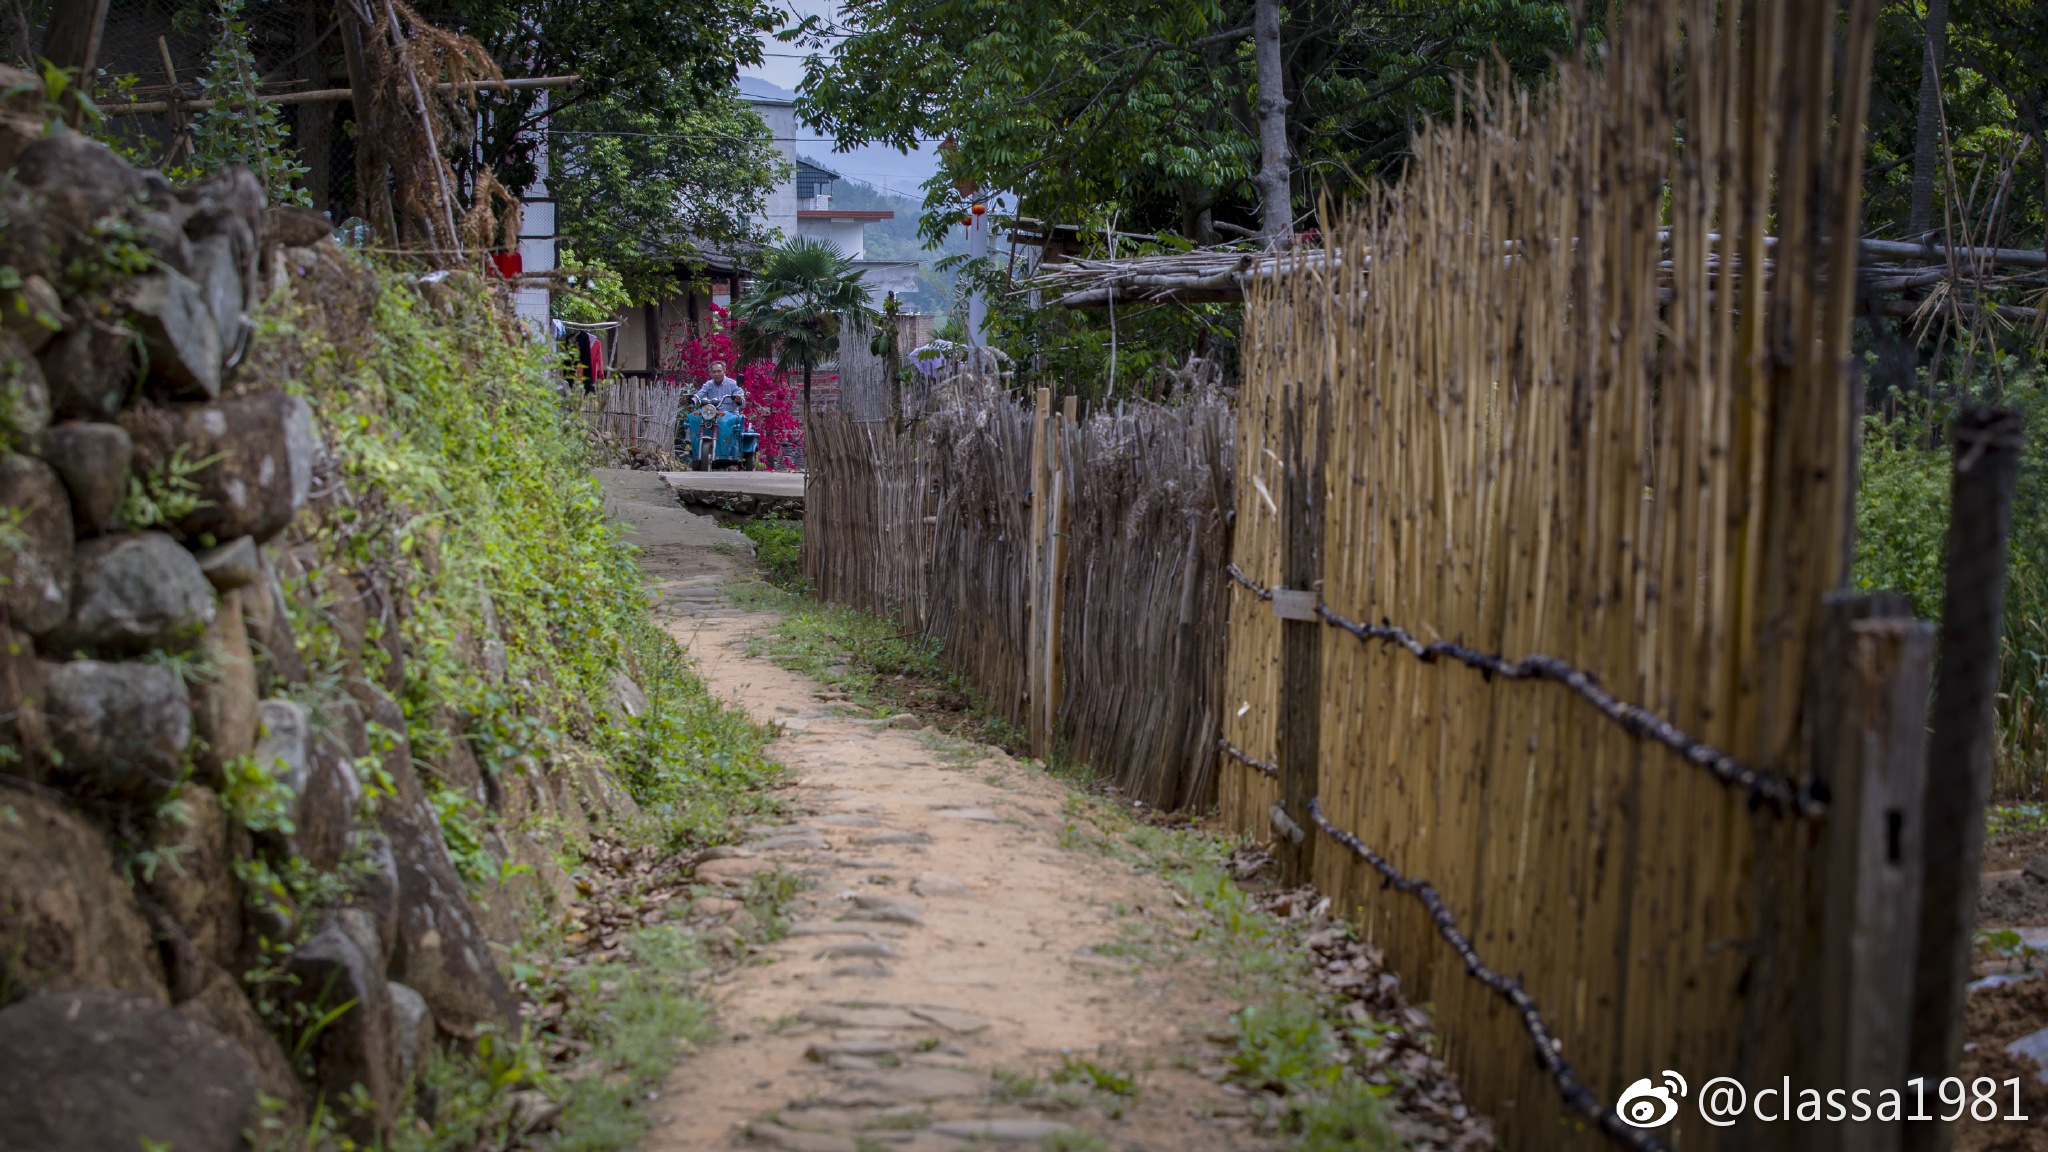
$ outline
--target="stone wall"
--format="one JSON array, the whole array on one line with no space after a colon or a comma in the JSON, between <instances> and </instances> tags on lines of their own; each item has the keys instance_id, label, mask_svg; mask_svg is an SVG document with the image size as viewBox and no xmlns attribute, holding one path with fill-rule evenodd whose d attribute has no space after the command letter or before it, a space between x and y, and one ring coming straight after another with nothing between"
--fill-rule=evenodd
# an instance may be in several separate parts
<instances>
[{"instance_id":1,"label":"stone wall","mask_svg":"<svg viewBox=\"0 0 2048 1152\"><path fill-rule=\"evenodd\" d=\"M311 406L266 370L252 347L256 302L281 291L318 304L328 325L364 322L378 279L334 245L324 216L265 203L261 186L239 169L180 189L78 133L44 127L40 88L30 76L1 68L0 169L0 383L0 889L0 1148L135 1149L139 1136L187 1152L244 1148L244 1132L302 1130L317 1100L360 1143L388 1136L428 1044L470 1044L487 1029L516 1030L517 1010L499 966L520 930L514 911L568 892L556 850L633 807L596 757L483 773L456 716L444 717L442 747L415 758L401 704L403 590L336 563L319 545L323 527L354 515ZM480 802L484 848L510 880L464 881L420 772ZM292 622L317 609L339 649L311 668ZM466 637L465 654L480 674L504 675L503 641Z\"/></svg>"}]
</instances>

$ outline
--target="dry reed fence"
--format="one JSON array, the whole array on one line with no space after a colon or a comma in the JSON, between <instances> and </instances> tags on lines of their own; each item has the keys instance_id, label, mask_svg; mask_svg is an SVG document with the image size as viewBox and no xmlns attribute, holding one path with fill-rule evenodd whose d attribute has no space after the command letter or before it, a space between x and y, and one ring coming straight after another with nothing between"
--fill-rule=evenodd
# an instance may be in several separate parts
<instances>
[{"instance_id":1,"label":"dry reed fence","mask_svg":"<svg viewBox=\"0 0 2048 1152\"><path fill-rule=\"evenodd\" d=\"M684 387L664 382L611 378L592 394L585 394L581 407L586 423L596 436L629 449L636 447L653 454L668 454L674 451L677 422L685 396Z\"/></svg>"},{"instance_id":2,"label":"dry reed fence","mask_svg":"<svg viewBox=\"0 0 2048 1152\"><path fill-rule=\"evenodd\" d=\"M1833 812L1791 788L1830 767L1835 723L1884 724L1855 710L1883 693L1909 711L1925 701L1879 678L1851 705L1828 693L1845 655L1924 650L1924 627L1889 620L1840 625L1823 599L1845 579L1852 409L1845 364L1851 309L1853 247L1872 8L1850 4L1837 72L1835 5L1759 0L1739 5L1632 3L1601 72L1569 66L1539 95L1476 84L1468 117L1420 133L1407 177L1326 226L1326 254L1248 290L1235 563L1253 583L1283 586L1291 535L1310 532L1317 620L1293 626L1241 588L1231 615L1224 813L1235 828L1298 823L1309 876L1386 949L1413 999L1434 1002L1451 1062L1512 1149L1583 1147L1611 1138L1638 1146L1813 1147L1814 1132L1747 1121L1721 1135L1686 1102L1675 1125L1648 1136L1627 1131L1607 1108L1637 1077L1733 1075L1751 1084L1884 1088L1904 1083L1898 954L1846 957L1846 940L1912 932L1911 910L1853 897L1859 868L1875 884L1855 771L1835 778ZM1574 686L1471 670L1439 640L1481 653L1545 654L1762 774L1748 792L1628 729ZM1321 667L1318 708L1288 712L1289 627ZM1516 978L1469 979L1475 960Z\"/></svg>"},{"instance_id":3,"label":"dry reed fence","mask_svg":"<svg viewBox=\"0 0 2048 1152\"><path fill-rule=\"evenodd\" d=\"M979 381L952 388L943 406L898 442L880 425L814 414L809 442L813 461L805 526L806 577L822 599L886 613L941 640L946 661L973 682L986 704L1021 727L1030 724L1033 615L1049 611L1058 621L1057 713L1049 736L1066 754L1103 768L1132 796L1166 807L1205 805L1213 796L1224 636L1215 624L1227 602L1232 428L1229 412L1212 404L1171 409L1142 405L1073 422L1054 414L1040 442L1031 410ZM1033 540L1033 453L1042 442L1059 465L1062 513ZM1033 594L1033 551L1057 530L1066 542L1058 595Z\"/></svg>"}]
</instances>

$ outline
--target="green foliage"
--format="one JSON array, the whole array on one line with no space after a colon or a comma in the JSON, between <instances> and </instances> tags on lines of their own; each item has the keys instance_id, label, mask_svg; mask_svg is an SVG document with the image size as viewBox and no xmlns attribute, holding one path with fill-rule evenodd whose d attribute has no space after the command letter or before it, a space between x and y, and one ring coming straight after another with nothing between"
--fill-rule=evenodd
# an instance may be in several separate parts
<instances>
[{"instance_id":1,"label":"green foliage","mask_svg":"<svg viewBox=\"0 0 2048 1152\"><path fill-rule=\"evenodd\" d=\"M261 79L249 43L248 29L243 14L245 0L217 0L215 37L207 71L199 78L203 96L215 103L196 115L192 124L192 156L200 175L238 165L256 175L271 202L312 206L308 194L293 183L308 171L289 146L289 127L283 122L276 105L259 101Z\"/></svg>"},{"instance_id":2,"label":"green foliage","mask_svg":"<svg viewBox=\"0 0 2048 1152\"><path fill-rule=\"evenodd\" d=\"M78 246L60 274L60 286L65 297L102 295L114 286L157 268L159 262L139 227L123 216L107 216L93 222L87 231L85 244Z\"/></svg>"},{"instance_id":3,"label":"green foliage","mask_svg":"<svg viewBox=\"0 0 2048 1152\"><path fill-rule=\"evenodd\" d=\"M562 319L585 323L600 323L612 320L621 311L633 302L621 274L602 259L581 258L575 249L566 245L558 252L558 268L568 273L554 296L553 313Z\"/></svg>"},{"instance_id":4,"label":"green foliage","mask_svg":"<svg viewBox=\"0 0 2048 1152\"><path fill-rule=\"evenodd\" d=\"M634 962L605 964L577 971L576 985L559 1032L591 1045L585 1065L604 1074L572 1078L551 1076L535 1042L490 1034L473 1055L436 1051L425 1068L425 1083L436 1099L433 1122L401 1126L390 1152L430 1152L500 1146L510 1120L510 1093L536 1089L564 1106L546 1146L554 1152L614 1152L635 1146L654 1120L644 1100L674 1066L678 1042L707 1043L713 1038L710 1006L689 994L687 980L706 965L690 938L669 927L642 930L629 940Z\"/></svg>"},{"instance_id":5,"label":"green foliage","mask_svg":"<svg viewBox=\"0 0 2048 1152\"><path fill-rule=\"evenodd\" d=\"M572 104L552 118L549 135L554 147L549 183L560 205L562 231L585 257L618 270L626 303L653 301L674 291L675 268L717 253L767 243L773 238L753 221L773 184L790 170L758 114L732 92L722 91L683 108L649 107L621 97Z\"/></svg>"},{"instance_id":6,"label":"green foliage","mask_svg":"<svg viewBox=\"0 0 2048 1152\"><path fill-rule=\"evenodd\" d=\"M187 458L187 446L181 444L156 468L129 476L128 491L117 514L131 532L171 525L213 503L197 495L201 490L191 476L224 458L224 453L194 461Z\"/></svg>"},{"instance_id":7,"label":"green foliage","mask_svg":"<svg viewBox=\"0 0 2048 1152\"><path fill-rule=\"evenodd\" d=\"M1290 1152L1391 1152L1403 1146L1388 1127L1383 1096L1385 1090L1347 1080L1338 1083L1326 1099L1317 1099L1299 1107L1291 1118L1288 1127L1297 1135Z\"/></svg>"},{"instance_id":8,"label":"green foliage","mask_svg":"<svg viewBox=\"0 0 2048 1152\"><path fill-rule=\"evenodd\" d=\"M427 799L434 812L458 874L471 884L481 884L497 877L497 863L484 848L480 824L483 813L473 798L451 789L437 788L428 792Z\"/></svg>"},{"instance_id":9,"label":"green foliage","mask_svg":"<svg viewBox=\"0 0 2048 1152\"><path fill-rule=\"evenodd\" d=\"M782 36L834 51L809 59L799 115L847 147L879 142L902 148L941 138L942 172L926 184L924 236L935 239L956 222L965 203L1000 188L1019 194L1028 215L1073 224L1115 202L1128 206L1128 226L1140 231L1174 230L1201 244L1214 242L1212 218L1255 227L1258 212L1249 180L1258 163L1250 0L1117 0L1112 3L1022 0L853 0L829 23L815 16ZM1571 5L1492 0L1430 5L1406 1L1372 6L1325 3L1287 4L1282 33L1287 61L1289 150L1298 162L1297 212L1312 211L1317 188L1344 190L1398 159L1412 129L1424 117L1453 111L1457 78L1500 59L1519 76L1538 77L1572 45Z\"/></svg>"},{"instance_id":10,"label":"green foliage","mask_svg":"<svg viewBox=\"0 0 2048 1152\"><path fill-rule=\"evenodd\" d=\"M236 824L249 831L290 835L294 830L290 815L296 795L287 784L277 778L272 770L275 761L266 764L253 755L244 755L226 761L222 771L221 798L225 811Z\"/></svg>"},{"instance_id":11,"label":"green foliage","mask_svg":"<svg viewBox=\"0 0 2048 1152\"><path fill-rule=\"evenodd\" d=\"M1135 1097L1138 1091L1136 1080L1128 1069L1119 1067L1105 1068L1091 1061L1067 1055L1062 1057L1061 1066L1050 1074L1049 1079L1055 1084L1076 1084L1094 1090L1125 1097Z\"/></svg>"},{"instance_id":12,"label":"green foliage","mask_svg":"<svg viewBox=\"0 0 2048 1152\"><path fill-rule=\"evenodd\" d=\"M804 588L801 553L803 530L801 521L777 514L771 514L741 525L739 530L756 544L758 558L770 583L790 591L799 592Z\"/></svg>"},{"instance_id":13,"label":"green foliage","mask_svg":"<svg viewBox=\"0 0 2048 1152\"><path fill-rule=\"evenodd\" d=\"M1978 950L1989 954L2004 962L2009 970L2016 967L2024 971L2031 971L2040 964L2044 953L2026 942L2018 931L2011 929L1981 930L1976 933L1975 943Z\"/></svg>"},{"instance_id":14,"label":"green foliage","mask_svg":"<svg viewBox=\"0 0 2048 1152\"><path fill-rule=\"evenodd\" d=\"M1992 804L1987 811L1987 839L1995 839L2001 837L2048 832L2048 808L2039 803L2020 803L2005 805Z\"/></svg>"},{"instance_id":15,"label":"green foliage","mask_svg":"<svg viewBox=\"0 0 2048 1152\"><path fill-rule=\"evenodd\" d=\"M1947 448L1925 448L1923 428L1873 416L1866 418L1856 512L1857 546L1852 576L1859 591L1900 591L1911 598L1917 615L1931 619L1939 617L1944 579L1943 555L1949 504L1949 454Z\"/></svg>"},{"instance_id":16,"label":"green foliage","mask_svg":"<svg viewBox=\"0 0 2048 1152\"><path fill-rule=\"evenodd\" d=\"M1231 1077L1251 1088L1279 1090L1291 1094L1331 1087L1336 1083L1342 1070L1335 1060L1337 1045L1324 1021L1313 1012L1287 1007L1262 1009L1250 1004L1231 1017L1238 1051L1225 1058L1234 1070Z\"/></svg>"},{"instance_id":17,"label":"green foliage","mask_svg":"<svg viewBox=\"0 0 2048 1152\"><path fill-rule=\"evenodd\" d=\"M864 333L879 321L863 273L852 268L853 261L831 243L800 236L768 252L750 289L734 306L735 317L742 322L734 335L743 360L770 359L783 372L800 372L805 380L805 404L809 403L809 381L814 368L837 357L843 326Z\"/></svg>"}]
</instances>

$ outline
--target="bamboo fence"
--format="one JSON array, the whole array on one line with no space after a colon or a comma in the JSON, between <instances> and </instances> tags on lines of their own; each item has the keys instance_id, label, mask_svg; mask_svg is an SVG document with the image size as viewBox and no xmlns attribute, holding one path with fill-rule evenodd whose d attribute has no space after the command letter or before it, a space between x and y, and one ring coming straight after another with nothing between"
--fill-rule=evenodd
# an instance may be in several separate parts
<instances>
[{"instance_id":1,"label":"bamboo fence","mask_svg":"<svg viewBox=\"0 0 2048 1152\"><path fill-rule=\"evenodd\" d=\"M943 407L897 441L881 425L815 413L810 424L812 461L805 529L806 576L820 597L892 616L941 640L946 661L970 679L987 706L1076 759L1104 768L1129 795L1163 807L1203 806L1213 799L1225 637L1214 624L1226 607L1234 420L1221 406L1134 407L1080 421L1059 414L1040 419L985 381L970 380L946 391ZM1053 484L1033 480L1041 461Z\"/></svg>"},{"instance_id":2,"label":"bamboo fence","mask_svg":"<svg viewBox=\"0 0 2048 1152\"><path fill-rule=\"evenodd\" d=\"M1857 170L1871 34L1870 5L1851 4L1837 71L1835 6L1771 0L1724 6L1693 1L1631 5L1601 72L1567 65L1541 94L1475 83L1468 117L1421 133L1405 179L1324 228L1329 251L1372 252L1368 262L1304 258L1302 270L1249 282L1235 562L1257 584L1278 586L1290 514L1320 523L1319 603L1328 613L1486 652L1554 656L1746 764L1804 779L1825 768L1815 681L1837 656L1821 646L1826 596L1846 575L1853 411L1846 362L1853 276L1857 223ZM1426 877L1492 971L1517 974L1585 1086L1610 1103L1638 1077L1736 1075L1754 1085L1790 1072L1843 1066L1844 1031L1815 1024L1831 994L1812 931L1832 914L1816 894L1855 879L1826 872L1826 836L1856 831L1772 812L1555 685L1476 672L1321 626L1319 739L1308 785L1326 819L1408 877ZM1435 1003L1450 1062L1513 1149L1598 1144L1587 1109L1562 1108L1556 1071L1530 1059L1525 1023L1474 971L1432 912L1358 852L1325 838L1312 854L1313 881L1386 949L1411 999ZM1234 593L1225 738L1260 762L1286 759L1282 625L1243 589ZM1231 826L1263 832L1287 782L1233 757L1220 791ZM1705 1126L1690 1103L1661 1138L1681 1146L1816 1147L1784 1125ZM1319 460L1327 505L1296 511L1281 491L1285 462ZM1319 411L1328 412L1327 456L1306 456ZM1770 224L1777 229L1769 275L1733 279L1734 267L1763 268ZM1288 443L1290 412L1311 430Z\"/></svg>"},{"instance_id":3,"label":"bamboo fence","mask_svg":"<svg viewBox=\"0 0 2048 1152\"><path fill-rule=\"evenodd\" d=\"M608 380L594 393L584 396L582 411L587 424L596 436L629 449L637 447L651 454L669 454L674 451L678 417L688 392L683 386L660 381L646 381L614 377Z\"/></svg>"}]
</instances>

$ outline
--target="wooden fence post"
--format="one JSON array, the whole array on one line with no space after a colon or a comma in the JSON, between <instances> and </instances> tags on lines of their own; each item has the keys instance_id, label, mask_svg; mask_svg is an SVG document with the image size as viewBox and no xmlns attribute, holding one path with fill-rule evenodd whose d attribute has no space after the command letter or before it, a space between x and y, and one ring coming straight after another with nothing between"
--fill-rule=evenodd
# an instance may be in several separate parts
<instances>
[{"instance_id":1,"label":"wooden fence post","mask_svg":"<svg viewBox=\"0 0 2048 1152\"><path fill-rule=\"evenodd\" d=\"M1029 601L1026 624L1028 716L1032 756L1044 757L1047 735L1043 721L1045 651L1042 639L1048 606L1046 571L1050 559L1045 548L1051 483L1048 429L1051 413L1051 390L1042 387L1036 391L1031 448L1031 534L1028 552L1030 565L1028 577Z\"/></svg>"},{"instance_id":2,"label":"wooden fence post","mask_svg":"<svg viewBox=\"0 0 2048 1152\"><path fill-rule=\"evenodd\" d=\"M1977 907L1979 870L1990 776L2012 497L2023 446L2020 416L1997 408L1970 408L1959 414L1950 427L1954 456L1943 607L1924 796L1924 868L1910 1044L1911 1075L1924 1078L1931 1114L1940 1116L1938 1084L1958 1066ZM1953 1140L1953 1124L1934 1121L1907 1124L1904 1145L1910 1152L1940 1152Z\"/></svg>"},{"instance_id":3,"label":"wooden fence post","mask_svg":"<svg viewBox=\"0 0 2048 1152\"><path fill-rule=\"evenodd\" d=\"M1281 673L1277 743L1282 799L1272 812L1284 883L1301 884L1312 879L1316 837L1308 805L1319 789L1323 625L1311 610L1320 597L1324 508L1323 465L1327 440L1327 395L1311 417L1305 386L1298 383L1285 394L1283 416L1283 446L1281 570L1283 588L1276 588L1273 609L1281 619ZM1316 422L1312 432L1305 426L1311 418Z\"/></svg>"},{"instance_id":4,"label":"wooden fence post","mask_svg":"<svg viewBox=\"0 0 2048 1152\"><path fill-rule=\"evenodd\" d=\"M93 90L98 52L101 46L109 0L69 0L55 5L45 37L43 56L59 67L76 70L73 85L62 97L62 114L67 124L76 130L83 120L83 104L80 97L89 97Z\"/></svg>"},{"instance_id":5,"label":"wooden fence post","mask_svg":"<svg viewBox=\"0 0 2048 1152\"><path fill-rule=\"evenodd\" d=\"M1806 931L1803 963L1791 999L1802 1016L1795 1031L1807 1040L1793 1070L1795 1082L1829 1088L1881 1090L1902 1085L1906 1074L1921 880L1927 698L1933 650L1933 626L1912 617L1910 602L1895 594L1860 596L1838 593L1828 596L1811 689L1813 768L1830 792L1823 842L1808 863L1824 880L1811 892L1812 914L1796 917ZM1902 1130L1897 1124L1831 1124L1821 1144L1792 1132L1796 1126L1770 1125L1776 1132L1747 1131L1747 1139L1777 1138L1777 1147L1822 1147L1832 1152L1897 1152ZM1807 838L1793 835L1793 852Z\"/></svg>"},{"instance_id":6,"label":"wooden fence post","mask_svg":"<svg viewBox=\"0 0 2048 1152\"><path fill-rule=\"evenodd\" d=\"M1049 509L1047 554L1050 559L1047 596L1048 612L1045 624L1046 648L1046 670L1044 724L1048 746L1057 727L1064 686L1064 663L1062 635L1065 600L1064 578L1067 564L1068 514L1075 478L1066 475L1067 441L1075 432L1078 403L1077 396L1070 395L1064 398L1061 417L1051 438L1053 473L1053 502Z\"/></svg>"}]
</instances>

